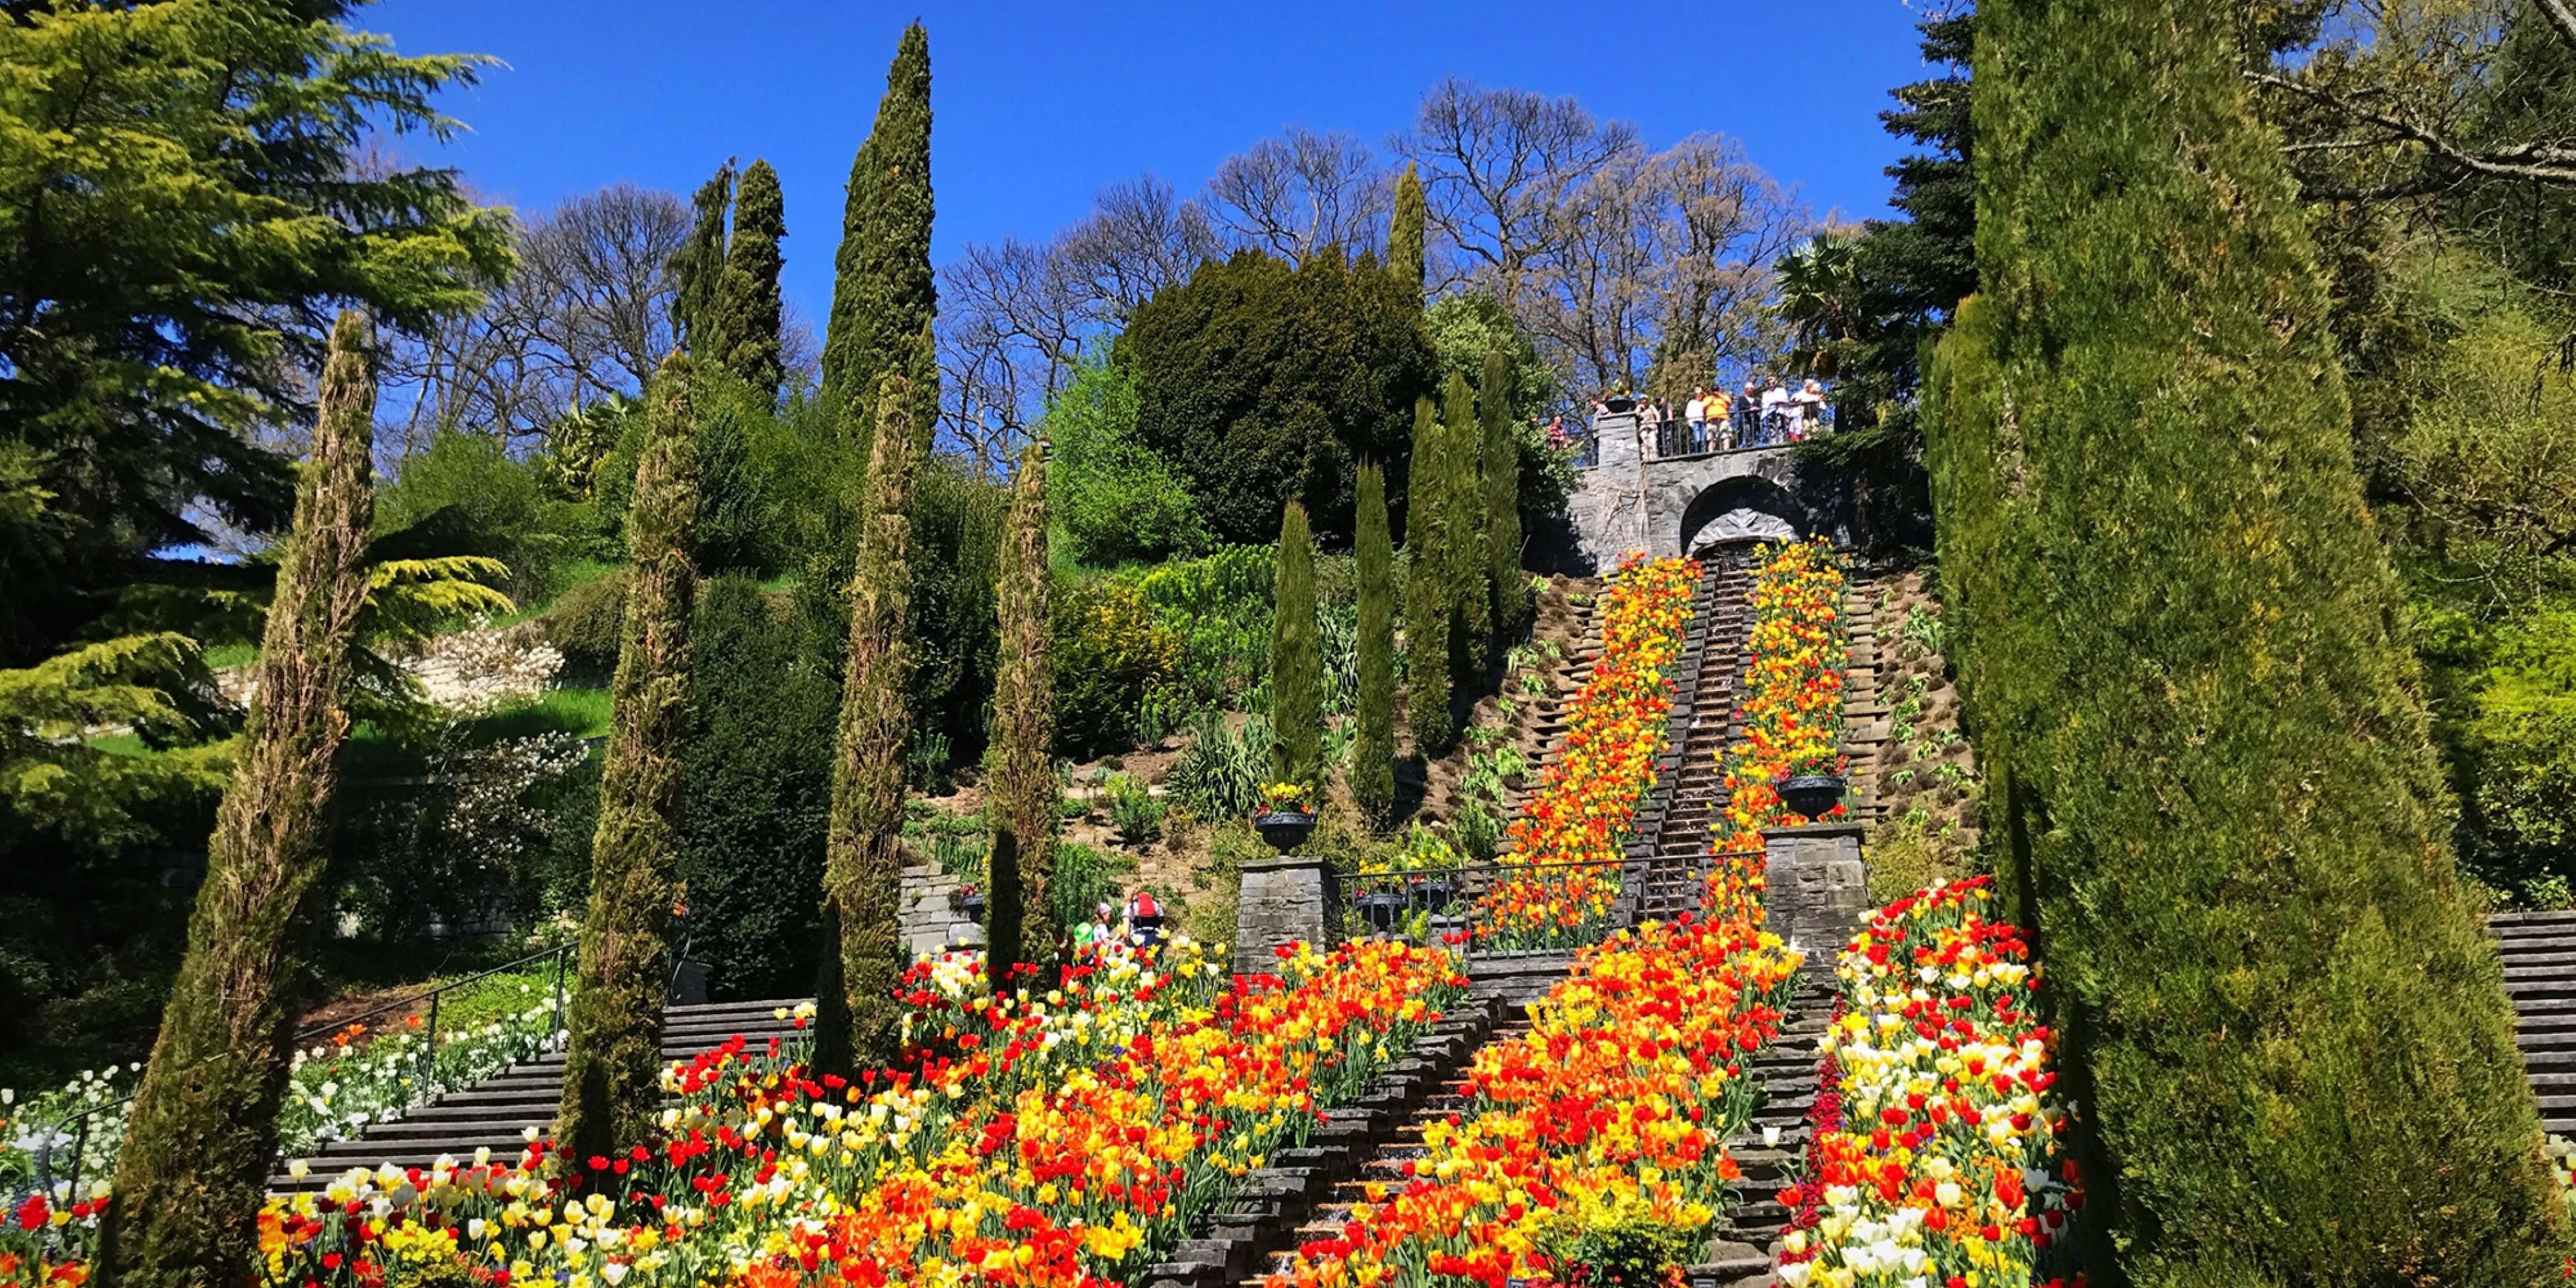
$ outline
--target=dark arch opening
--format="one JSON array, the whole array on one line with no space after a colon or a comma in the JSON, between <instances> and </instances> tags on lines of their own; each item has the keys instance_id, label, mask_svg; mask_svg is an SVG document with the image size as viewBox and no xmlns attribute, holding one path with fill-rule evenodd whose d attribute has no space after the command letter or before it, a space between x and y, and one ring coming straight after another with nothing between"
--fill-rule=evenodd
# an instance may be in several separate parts
<instances>
[{"instance_id":1,"label":"dark arch opening","mask_svg":"<svg viewBox=\"0 0 2576 1288\"><path fill-rule=\"evenodd\" d=\"M1781 540L1807 537L1813 531L1810 516L1785 488L1759 476L1744 475L1718 481L1695 497L1681 515L1679 549L1690 555L1709 547L1750 540Z\"/></svg>"}]
</instances>

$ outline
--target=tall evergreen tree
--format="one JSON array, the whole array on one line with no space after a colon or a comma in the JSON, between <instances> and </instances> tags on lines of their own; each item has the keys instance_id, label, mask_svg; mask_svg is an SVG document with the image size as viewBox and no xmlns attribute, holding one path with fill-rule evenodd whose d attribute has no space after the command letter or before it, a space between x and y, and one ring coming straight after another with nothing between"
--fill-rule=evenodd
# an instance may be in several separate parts
<instances>
[{"instance_id":1,"label":"tall evergreen tree","mask_svg":"<svg viewBox=\"0 0 2576 1288\"><path fill-rule=\"evenodd\" d=\"M1977 16L1975 103L1980 297L1963 308L1943 343L1926 407L1944 589L1962 623L1962 678L1980 739L2007 907L2032 931L2051 983L2070 1099L2081 1105L2087 1231L2102 1278L2145 1285L2360 1284L2532 1285L2558 1279L2568 1246L2492 945L2466 903L2446 840L2448 810L2395 610L2391 571L2363 507L2323 285L2276 137L2252 117L2231 12L2196 0L1986 0Z\"/></svg>"},{"instance_id":2,"label":"tall evergreen tree","mask_svg":"<svg viewBox=\"0 0 2576 1288\"><path fill-rule=\"evenodd\" d=\"M183 960L163 1012L160 1034L131 1110L97 1263L107 1281L142 1285L230 1285L258 1279L258 1214L277 1147L277 1117L289 1070L293 1027L308 974L301 955L315 918L328 858L329 815L339 785L337 759L350 722L342 704L351 684L358 620L369 590L365 551L373 514L371 337L362 314L342 313L332 333L310 463L303 473L270 611L241 756L221 803Z\"/></svg>"},{"instance_id":3,"label":"tall evergreen tree","mask_svg":"<svg viewBox=\"0 0 2576 1288\"><path fill-rule=\"evenodd\" d=\"M1507 639L1521 627L1529 612L1527 580L1521 573L1522 531L1520 518L1519 445L1511 408L1511 362L1506 353L1495 348L1485 355L1478 401L1483 443L1481 511L1485 522L1485 551L1493 633L1498 641Z\"/></svg>"},{"instance_id":4,"label":"tall evergreen tree","mask_svg":"<svg viewBox=\"0 0 2576 1288\"><path fill-rule=\"evenodd\" d=\"M997 740L991 814L994 826L988 882L988 936L994 979L1007 981L1009 964L1051 962L1060 931L1043 916L1052 869L1060 797L1054 770L1053 681L1049 652L1051 575L1047 552L1046 459L1043 443L1032 443L1022 455L1014 485L996 594L1003 659L993 698L994 735Z\"/></svg>"},{"instance_id":5,"label":"tall evergreen tree","mask_svg":"<svg viewBox=\"0 0 2576 1288\"><path fill-rule=\"evenodd\" d=\"M825 875L825 920L834 940L817 1000L816 1057L818 1068L845 1075L892 1060L899 1044L900 1011L892 994L903 963L895 897L900 873L905 756L911 728L906 696L914 661L908 636L910 519L909 508L916 458L909 384L898 371L880 377L868 499L849 599L851 609L841 715L837 737Z\"/></svg>"},{"instance_id":6,"label":"tall evergreen tree","mask_svg":"<svg viewBox=\"0 0 2576 1288\"><path fill-rule=\"evenodd\" d=\"M682 747L686 734L695 574L691 561L697 494L690 358L676 352L658 368L647 394L651 404L626 527L632 566L618 660L612 683L613 725L604 756L599 819L593 840L590 900L581 931L577 985L570 1006L564 1080L555 1130L564 1157L577 1162L642 1139L655 1122L661 1100L661 1012L671 974L670 928L681 847Z\"/></svg>"},{"instance_id":7,"label":"tall evergreen tree","mask_svg":"<svg viewBox=\"0 0 2576 1288\"><path fill-rule=\"evenodd\" d=\"M826 406L843 409L860 460L870 459L867 438L873 428L875 390L888 372L907 376L907 423L917 435L929 435L938 409L937 369L919 370L914 343L930 326L936 311L936 283L929 263L934 206L931 184L931 75L926 33L917 21L904 31L870 135L857 152L849 181L842 238L836 254L836 281L822 360L822 391Z\"/></svg>"},{"instance_id":8,"label":"tall evergreen tree","mask_svg":"<svg viewBox=\"0 0 2576 1288\"><path fill-rule=\"evenodd\" d=\"M1487 531L1491 516L1486 514L1481 462L1484 432L1477 416L1474 395L1464 373L1452 371L1445 384L1442 403L1443 437L1442 453L1445 530L1442 543L1447 563L1448 598L1453 614L1451 646L1457 681L1472 687L1479 683L1489 662L1494 623Z\"/></svg>"},{"instance_id":9,"label":"tall evergreen tree","mask_svg":"<svg viewBox=\"0 0 2576 1288\"><path fill-rule=\"evenodd\" d=\"M1272 767L1276 780L1318 789L1322 786L1322 663L1317 619L1313 540L1304 505L1292 501L1284 507L1275 564L1273 628L1270 650L1271 685Z\"/></svg>"},{"instance_id":10,"label":"tall evergreen tree","mask_svg":"<svg viewBox=\"0 0 2576 1288\"><path fill-rule=\"evenodd\" d=\"M1410 470L1406 544L1408 564L1404 610L1407 655L1408 720L1415 749L1428 757L1447 753L1457 737L1451 714L1451 634L1450 575L1454 560L1447 547L1449 491L1446 435L1429 397L1417 400Z\"/></svg>"},{"instance_id":11,"label":"tall evergreen tree","mask_svg":"<svg viewBox=\"0 0 2576 1288\"><path fill-rule=\"evenodd\" d=\"M785 233L782 193L775 170L763 159L756 159L742 174L735 200L732 231L712 300L709 357L775 401L784 379L781 335L783 311L780 277L783 265L782 241Z\"/></svg>"},{"instance_id":12,"label":"tall evergreen tree","mask_svg":"<svg viewBox=\"0 0 2576 1288\"><path fill-rule=\"evenodd\" d=\"M1372 824L1382 826L1392 818L1395 800L1393 719L1394 715L1392 569L1393 557L1382 469L1374 463L1360 465L1357 480L1356 546L1357 609L1355 734L1350 782L1355 802Z\"/></svg>"},{"instance_id":13,"label":"tall evergreen tree","mask_svg":"<svg viewBox=\"0 0 2576 1288\"><path fill-rule=\"evenodd\" d=\"M716 173L694 193L692 200L693 224L688 238L671 258L670 266L677 292L671 307L673 320L682 347L711 363L720 359L713 347L715 304L727 255L727 217L733 203L736 177L733 159L729 158Z\"/></svg>"},{"instance_id":14,"label":"tall evergreen tree","mask_svg":"<svg viewBox=\"0 0 2576 1288\"><path fill-rule=\"evenodd\" d=\"M1412 285L1418 295L1427 283L1427 205L1416 167L1409 161L1397 182L1390 228L1387 262L1388 270L1397 278Z\"/></svg>"}]
</instances>

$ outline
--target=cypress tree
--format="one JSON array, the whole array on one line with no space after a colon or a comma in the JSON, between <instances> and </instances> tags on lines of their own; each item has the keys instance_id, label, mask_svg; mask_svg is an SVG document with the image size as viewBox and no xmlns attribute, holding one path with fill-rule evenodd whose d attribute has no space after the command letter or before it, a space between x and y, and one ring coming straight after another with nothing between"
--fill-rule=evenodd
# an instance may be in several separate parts
<instances>
[{"instance_id":1,"label":"cypress tree","mask_svg":"<svg viewBox=\"0 0 2576 1288\"><path fill-rule=\"evenodd\" d=\"M1321 788L1322 666L1317 618L1312 535L1304 505L1291 501L1284 508L1275 564L1273 630L1270 651L1271 682L1272 768L1277 781L1300 784L1312 789Z\"/></svg>"},{"instance_id":2,"label":"cypress tree","mask_svg":"<svg viewBox=\"0 0 2576 1288\"><path fill-rule=\"evenodd\" d=\"M1509 638L1523 624L1529 609L1526 579L1521 574L1522 531L1520 522L1519 451L1510 406L1510 364L1507 355L1497 348L1485 355L1478 403L1482 428L1483 493L1480 508L1486 526L1485 541L1493 632L1497 641Z\"/></svg>"},{"instance_id":3,"label":"cypress tree","mask_svg":"<svg viewBox=\"0 0 2576 1288\"><path fill-rule=\"evenodd\" d=\"M684 348L712 361L716 356L708 350L708 330L712 324L716 297L726 258L727 216L733 201L735 178L734 162L730 157L692 197L694 221L689 237L669 262L677 289L671 312L679 343Z\"/></svg>"},{"instance_id":4,"label":"cypress tree","mask_svg":"<svg viewBox=\"0 0 2576 1288\"><path fill-rule=\"evenodd\" d=\"M1427 757L1445 754L1457 737L1450 713L1451 611L1448 580L1453 560L1445 548L1447 500L1446 436L1428 397L1417 400L1410 473L1406 545L1408 565L1404 610L1407 655L1408 717L1414 747Z\"/></svg>"},{"instance_id":5,"label":"cypress tree","mask_svg":"<svg viewBox=\"0 0 2576 1288\"><path fill-rule=\"evenodd\" d=\"M783 305L780 283L785 231L782 193L775 170L764 160L757 159L742 173L735 202L731 239L725 250L722 271L713 294L710 357L775 402L784 378L781 337Z\"/></svg>"},{"instance_id":6,"label":"cypress tree","mask_svg":"<svg viewBox=\"0 0 2576 1288\"><path fill-rule=\"evenodd\" d=\"M698 487L692 420L690 358L675 352L654 375L642 457L627 520L632 567L618 661L612 683L614 722L604 755L599 819L594 833L590 898L581 933L577 987L570 1004L564 1083L555 1127L562 1158L574 1165L643 1138L657 1118L661 1094L661 1012L673 965L668 939L682 839L680 821L684 784L680 752L686 735L695 572L690 562Z\"/></svg>"},{"instance_id":7,"label":"cypress tree","mask_svg":"<svg viewBox=\"0 0 2576 1288\"><path fill-rule=\"evenodd\" d=\"M825 871L825 921L833 938L818 1002L815 1043L817 1067L843 1075L891 1061L898 1048L900 1013L892 992L903 967L896 901L901 862L904 774L910 722L906 694L914 663L908 633L910 520L908 507L915 457L908 383L898 371L881 376L866 507L850 594L850 620L841 715L837 734Z\"/></svg>"},{"instance_id":8,"label":"cypress tree","mask_svg":"<svg viewBox=\"0 0 2576 1288\"><path fill-rule=\"evenodd\" d=\"M1447 561L1448 598L1453 614L1451 646L1456 667L1455 678L1471 688L1479 682L1488 663L1493 622L1484 489L1480 464L1484 434L1477 417L1474 396L1464 373L1451 372L1444 387L1442 410L1443 429L1442 474L1446 493L1443 502L1446 531L1442 542Z\"/></svg>"},{"instance_id":9,"label":"cypress tree","mask_svg":"<svg viewBox=\"0 0 2576 1288\"><path fill-rule=\"evenodd\" d=\"M856 154L848 186L842 239L836 253L836 282L822 358L822 391L826 406L843 409L861 460L870 459L867 441L875 409L868 405L885 373L908 375L907 422L917 434L928 435L938 407L936 367L921 371L915 360L915 340L929 328L936 311L936 286L929 260L934 209L930 175L931 87L926 31L916 22L905 29L871 133Z\"/></svg>"},{"instance_id":10,"label":"cypress tree","mask_svg":"<svg viewBox=\"0 0 2576 1288\"><path fill-rule=\"evenodd\" d=\"M2096 1278L2145 1284L2536 1284L2557 1280L2568 1242L2493 950L2465 899L2447 843L2448 813L2385 556L2363 506L2324 286L2276 137L2250 112L2229 9L2188 0L1984 0L1973 75L1979 296L1962 308L1938 353L1926 411L1944 587L1962 624L1962 677L1976 722L2006 903L2033 933L2055 1000L2068 1097L2085 1108L2080 1137Z\"/></svg>"},{"instance_id":11,"label":"cypress tree","mask_svg":"<svg viewBox=\"0 0 2576 1288\"><path fill-rule=\"evenodd\" d=\"M1409 161L1397 181L1390 229L1387 264L1390 273L1413 286L1418 296L1427 281L1427 203L1415 166Z\"/></svg>"},{"instance_id":12,"label":"cypress tree","mask_svg":"<svg viewBox=\"0 0 2576 1288\"><path fill-rule=\"evenodd\" d=\"M1393 556L1381 468L1374 464L1363 464L1357 474L1356 554L1358 591L1356 732L1350 781L1353 795L1364 816L1381 827L1392 819L1395 800L1393 723L1394 713L1392 576Z\"/></svg>"},{"instance_id":13,"label":"cypress tree","mask_svg":"<svg viewBox=\"0 0 2576 1288\"><path fill-rule=\"evenodd\" d=\"M1032 443L1023 454L1013 489L996 592L1002 662L993 697L993 730L998 743L991 812L995 830L989 859L988 938L994 980L1007 983L1009 965L1052 961L1059 931L1043 915L1052 866L1059 797L1053 763L1053 684L1049 651L1051 575L1048 562L1044 443Z\"/></svg>"},{"instance_id":14,"label":"cypress tree","mask_svg":"<svg viewBox=\"0 0 2576 1288\"><path fill-rule=\"evenodd\" d=\"M328 817L338 784L337 756L350 722L342 704L350 682L358 619L368 591L367 541L373 517L371 340L367 321L354 311L341 314L332 332L310 462L300 478L292 523L265 628L258 677L238 762L221 802L183 959L164 1009L160 1032L130 1113L97 1263L111 1281L148 1285L251 1283L259 1279L258 1216L277 1146L277 1114L288 1077L296 1003L307 982L301 955L315 918L328 858Z\"/></svg>"}]
</instances>

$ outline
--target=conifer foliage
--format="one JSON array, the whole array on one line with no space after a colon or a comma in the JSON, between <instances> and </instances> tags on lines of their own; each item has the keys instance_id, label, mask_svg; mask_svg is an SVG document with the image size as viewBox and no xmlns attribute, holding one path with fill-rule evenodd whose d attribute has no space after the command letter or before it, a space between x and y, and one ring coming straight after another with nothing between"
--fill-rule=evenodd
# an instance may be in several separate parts
<instances>
[{"instance_id":1,"label":"conifer foliage","mask_svg":"<svg viewBox=\"0 0 2576 1288\"><path fill-rule=\"evenodd\" d=\"M1383 825L1392 818L1395 800L1393 720L1394 714L1392 568L1393 556L1381 468L1365 463L1358 470L1356 528L1357 627L1356 652L1357 689L1350 786L1361 813L1375 825Z\"/></svg>"},{"instance_id":2,"label":"conifer foliage","mask_svg":"<svg viewBox=\"0 0 2576 1288\"><path fill-rule=\"evenodd\" d=\"M1509 357L1499 348L1486 353L1478 396L1483 448L1481 512L1485 523L1486 580L1491 599L1491 623L1497 643L1515 635L1528 615L1528 588L1520 566L1523 539L1520 516L1519 451L1510 405L1511 369Z\"/></svg>"},{"instance_id":3,"label":"conifer foliage","mask_svg":"<svg viewBox=\"0 0 2576 1288\"><path fill-rule=\"evenodd\" d=\"M577 1160L611 1152L649 1133L659 1110L661 1010L672 973L669 933L677 887L684 783L681 752L687 732L691 630L697 577L690 559L698 498L689 357L674 352L654 374L643 450L627 520L632 567L618 661L612 682L613 724L604 756L599 819L593 840L590 900L583 925L556 1135L566 1157Z\"/></svg>"},{"instance_id":4,"label":"conifer foliage","mask_svg":"<svg viewBox=\"0 0 2576 1288\"><path fill-rule=\"evenodd\" d=\"M775 170L764 160L755 160L741 175L734 206L733 224L713 298L708 356L774 401L784 379L781 336L783 305L780 283L785 231L782 193Z\"/></svg>"},{"instance_id":5,"label":"conifer foliage","mask_svg":"<svg viewBox=\"0 0 2576 1288\"><path fill-rule=\"evenodd\" d=\"M1447 456L1448 438L1429 398L1417 401L1411 464L1406 541L1408 564L1404 609L1408 668L1408 722L1416 751L1435 757L1454 745L1456 734L1450 711L1451 610L1449 577L1452 561L1446 547L1450 493Z\"/></svg>"},{"instance_id":6,"label":"conifer foliage","mask_svg":"<svg viewBox=\"0 0 2576 1288\"><path fill-rule=\"evenodd\" d=\"M1397 180L1389 237L1387 264L1390 274L1414 288L1418 295L1427 280L1427 206L1423 189L1415 166L1409 162Z\"/></svg>"},{"instance_id":7,"label":"conifer foliage","mask_svg":"<svg viewBox=\"0 0 2576 1288\"><path fill-rule=\"evenodd\" d=\"M1444 387L1442 409L1443 548L1448 601L1452 611L1453 682L1474 686L1488 665L1493 631L1493 595L1489 585L1488 528L1481 464L1484 431L1477 417L1476 400L1464 373L1451 372Z\"/></svg>"},{"instance_id":8,"label":"conifer foliage","mask_svg":"<svg viewBox=\"0 0 2576 1288\"><path fill-rule=\"evenodd\" d=\"M818 997L815 1056L820 1069L840 1074L892 1062L898 1046L900 1015L892 990L903 967L896 901L901 862L904 762L911 724L905 696L914 662L908 637L910 509L916 453L910 383L897 371L880 377L867 502L849 599L851 607L842 707L836 745L823 901L833 944Z\"/></svg>"},{"instance_id":9,"label":"conifer foliage","mask_svg":"<svg viewBox=\"0 0 2576 1288\"><path fill-rule=\"evenodd\" d=\"M345 311L332 331L311 460L300 480L294 518L269 615L241 758L223 797L181 967L165 1006L161 1031L132 1108L99 1259L100 1272L118 1282L151 1285L248 1283L258 1280L257 1217L277 1145L277 1120L304 971L299 956L311 931L328 857L328 819L339 784L337 758L350 722L344 708L360 614L367 597L366 545L373 516L371 338L363 316Z\"/></svg>"},{"instance_id":10,"label":"conifer foliage","mask_svg":"<svg viewBox=\"0 0 2576 1288\"><path fill-rule=\"evenodd\" d=\"M1270 655L1272 693L1273 769L1276 781L1320 787L1322 770L1322 663L1317 616L1313 539L1304 505L1292 501L1284 508L1275 564L1273 630Z\"/></svg>"},{"instance_id":11,"label":"conifer foliage","mask_svg":"<svg viewBox=\"0 0 2576 1288\"><path fill-rule=\"evenodd\" d=\"M1019 464L1004 536L996 595L1002 660L993 698L995 753L987 928L995 979L1007 979L1007 967L1018 962L1044 963L1055 954L1057 930L1042 913L1052 872L1059 797L1054 768L1054 691L1049 645L1051 618L1044 444L1027 448Z\"/></svg>"},{"instance_id":12,"label":"conifer foliage","mask_svg":"<svg viewBox=\"0 0 2576 1288\"><path fill-rule=\"evenodd\" d=\"M714 322L715 304L725 263L727 244L727 217L733 203L736 175L731 157L692 195L692 231L669 263L677 291L670 310L683 347L712 362L716 357L710 333Z\"/></svg>"},{"instance_id":13,"label":"conifer foliage","mask_svg":"<svg viewBox=\"0 0 2576 1288\"><path fill-rule=\"evenodd\" d=\"M2098 1267L2137 1285L2419 1283L2526 1286L2558 1279L2567 1239L2493 954L2468 907L2445 840L2446 808L2404 642L2392 637L2393 579L2363 507L2325 293L2277 140L2250 115L2227 7L2186 0L1987 0L1979 5L1974 86L1979 297L1963 308L1939 352L1926 409L1944 588L1963 628L1962 679L1979 734L2005 885L2043 952L2074 1101L2085 1106L2086 1218Z\"/></svg>"},{"instance_id":14,"label":"conifer foliage","mask_svg":"<svg viewBox=\"0 0 2576 1288\"><path fill-rule=\"evenodd\" d=\"M864 461L879 382L888 372L907 376L907 422L916 434L928 435L938 409L937 368L922 370L916 360L915 341L931 325L936 309L936 286L929 260L934 209L931 181L931 73L926 33L917 22L906 28L888 73L887 86L871 132L854 159L847 193L842 238L836 254L836 281L822 360L822 391L826 406L846 409L850 433Z\"/></svg>"}]
</instances>

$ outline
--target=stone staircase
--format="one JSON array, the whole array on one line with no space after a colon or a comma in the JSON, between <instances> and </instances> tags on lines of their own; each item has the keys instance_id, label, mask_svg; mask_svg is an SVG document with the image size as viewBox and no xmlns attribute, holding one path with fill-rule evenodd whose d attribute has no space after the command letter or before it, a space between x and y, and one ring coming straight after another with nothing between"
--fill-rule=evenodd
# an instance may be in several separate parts
<instances>
[{"instance_id":1,"label":"stone staircase","mask_svg":"<svg viewBox=\"0 0 2576 1288\"><path fill-rule=\"evenodd\" d=\"M1661 919L1698 907L1715 811L1722 805L1726 787L1718 766L1719 752L1742 731L1735 703L1745 670L1745 649L1752 620L1751 591L1755 570L1749 545L1734 545L1702 555L1703 575L1694 599L1693 650L1683 655L1690 674L1676 676L1676 701L1664 782L1641 812L1638 840L1630 847L1630 877L1638 920Z\"/></svg>"},{"instance_id":2,"label":"stone staircase","mask_svg":"<svg viewBox=\"0 0 2576 1288\"><path fill-rule=\"evenodd\" d=\"M2517 1011L2517 1042L2538 1101L2544 1128L2550 1133L2576 1139L2576 912L2499 913L2489 923L2499 943L2505 985Z\"/></svg>"},{"instance_id":3,"label":"stone staircase","mask_svg":"<svg viewBox=\"0 0 2576 1288\"><path fill-rule=\"evenodd\" d=\"M270 1178L272 1193L321 1189L353 1167L429 1168L443 1155L462 1163L487 1147L495 1160L514 1161L526 1146L528 1127L545 1132L561 1097L564 1055L558 1050L520 1063L492 1077L448 1093L395 1119L367 1126L357 1138L332 1142L305 1159L306 1176L283 1172ZM661 1053L666 1060L689 1060L740 1035L759 1053L773 1037L783 1040L796 1031L790 1022L777 1017L781 1007L791 1011L808 998L679 1005L667 1007Z\"/></svg>"},{"instance_id":4,"label":"stone staircase","mask_svg":"<svg viewBox=\"0 0 2576 1288\"><path fill-rule=\"evenodd\" d=\"M1772 1270L1791 1215L1775 1194L1802 1172L1812 1139L1811 1115L1818 1088L1822 1037L1828 1025L1833 1001L1831 987L1818 982L1830 978L1832 962L1811 959L1801 973L1779 1038L1750 1061L1748 1071L1762 1080L1764 1094L1746 1132L1725 1143L1744 1173L1734 1201L1723 1210L1704 1260L1685 1269L1689 1288L1768 1288L1776 1282Z\"/></svg>"},{"instance_id":5,"label":"stone staircase","mask_svg":"<svg viewBox=\"0 0 2576 1288\"><path fill-rule=\"evenodd\" d=\"M1570 638L1573 642L1557 662L1547 690L1529 703L1529 740L1525 750L1526 767L1517 785L1507 786L1502 798L1502 817L1507 820L1518 817L1541 781L1541 770L1559 754L1567 728L1566 709L1591 678L1601 652L1597 626L1600 597L1607 588L1599 585L1571 610ZM1504 694L1516 702L1523 700L1522 695Z\"/></svg>"}]
</instances>

